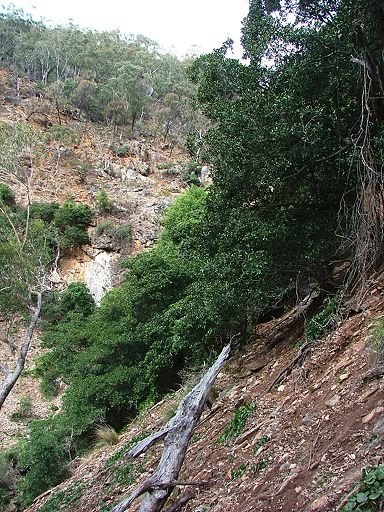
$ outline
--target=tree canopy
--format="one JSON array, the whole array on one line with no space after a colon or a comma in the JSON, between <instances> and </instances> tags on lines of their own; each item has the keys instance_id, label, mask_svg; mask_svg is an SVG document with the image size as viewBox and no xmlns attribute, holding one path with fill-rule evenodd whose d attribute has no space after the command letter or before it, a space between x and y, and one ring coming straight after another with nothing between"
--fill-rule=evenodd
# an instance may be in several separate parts
<instances>
[{"instance_id":1,"label":"tree canopy","mask_svg":"<svg viewBox=\"0 0 384 512\"><path fill-rule=\"evenodd\" d=\"M82 30L76 25L48 27L41 21L37 23L20 10L4 9L0 14L0 64L10 66L20 74L25 74L38 83L38 87L57 101L62 109L68 105L78 108L94 121L105 122L115 126L130 126L134 128L138 121L147 121L153 133L159 133L164 139L173 144L183 142L188 133L201 123L198 113L193 110L194 87L187 78L186 72L190 59L181 60L161 50L157 43L141 35L123 35L117 31L105 32Z\"/></svg>"}]
</instances>

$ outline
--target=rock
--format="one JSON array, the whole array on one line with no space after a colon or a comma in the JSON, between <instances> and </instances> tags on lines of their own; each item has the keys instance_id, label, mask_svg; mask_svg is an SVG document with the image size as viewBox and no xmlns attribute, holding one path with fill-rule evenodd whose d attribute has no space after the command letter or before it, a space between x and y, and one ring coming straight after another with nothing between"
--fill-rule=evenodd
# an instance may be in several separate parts
<instances>
[{"instance_id":1,"label":"rock","mask_svg":"<svg viewBox=\"0 0 384 512\"><path fill-rule=\"evenodd\" d=\"M149 176L150 170L150 166L145 162L141 162L141 161L137 163L135 167L137 171L138 172L142 175L146 177Z\"/></svg>"},{"instance_id":2,"label":"rock","mask_svg":"<svg viewBox=\"0 0 384 512\"><path fill-rule=\"evenodd\" d=\"M251 372L258 372L268 364L268 360L264 358L259 358L252 362L247 364L245 364L245 368Z\"/></svg>"},{"instance_id":3,"label":"rock","mask_svg":"<svg viewBox=\"0 0 384 512\"><path fill-rule=\"evenodd\" d=\"M110 234L106 232L99 234L92 237L92 246L99 250L104 250L108 251L119 252L122 246L121 242L115 238Z\"/></svg>"},{"instance_id":4,"label":"rock","mask_svg":"<svg viewBox=\"0 0 384 512\"><path fill-rule=\"evenodd\" d=\"M322 496L314 501L310 506L310 510L313 511L314 511L329 510L326 508L328 504L328 497L326 496Z\"/></svg>"},{"instance_id":5,"label":"rock","mask_svg":"<svg viewBox=\"0 0 384 512\"><path fill-rule=\"evenodd\" d=\"M122 179L122 169L124 169L124 167L118 164L112 163L104 170L108 173L107 174L114 178L121 179Z\"/></svg>"},{"instance_id":6,"label":"rock","mask_svg":"<svg viewBox=\"0 0 384 512\"><path fill-rule=\"evenodd\" d=\"M134 180L138 177L137 173L134 169L128 168L122 168L121 171L121 177L122 181L127 181Z\"/></svg>"},{"instance_id":7,"label":"rock","mask_svg":"<svg viewBox=\"0 0 384 512\"><path fill-rule=\"evenodd\" d=\"M308 413L303 417L302 422L305 423L312 423L314 419L314 417L310 414Z\"/></svg>"},{"instance_id":8,"label":"rock","mask_svg":"<svg viewBox=\"0 0 384 512\"><path fill-rule=\"evenodd\" d=\"M283 392L285 388L285 385L280 385L277 389L278 392Z\"/></svg>"},{"instance_id":9,"label":"rock","mask_svg":"<svg viewBox=\"0 0 384 512\"><path fill-rule=\"evenodd\" d=\"M338 395L334 395L331 399L325 402L325 404L329 407L334 407L340 400L340 396Z\"/></svg>"},{"instance_id":10,"label":"rock","mask_svg":"<svg viewBox=\"0 0 384 512\"><path fill-rule=\"evenodd\" d=\"M87 266L85 270L85 282L92 296L97 304L99 304L102 298L112 285L111 274L110 270L111 266L111 254L106 252L100 252Z\"/></svg>"},{"instance_id":11,"label":"rock","mask_svg":"<svg viewBox=\"0 0 384 512\"><path fill-rule=\"evenodd\" d=\"M57 284L61 283L62 280L58 271L57 270L53 270L55 271L52 271L49 277L49 281L55 284Z\"/></svg>"},{"instance_id":12,"label":"rock","mask_svg":"<svg viewBox=\"0 0 384 512\"><path fill-rule=\"evenodd\" d=\"M384 407L381 405L379 405L373 409L369 414L365 415L362 419L362 423L369 423L374 417L383 412L384 412Z\"/></svg>"},{"instance_id":13,"label":"rock","mask_svg":"<svg viewBox=\"0 0 384 512\"><path fill-rule=\"evenodd\" d=\"M302 488L303 487L299 486L295 488L295 492L298 494L300 494L302 490Z\"/></svg>"},{"instance_id":14,"label":"rock","mask_svg":"<svg viewBox=\"0 0 384 512\"><path fill-rule=\"evenodd\" d=\"M348 379L350 375L349 373L346 373L339 375L339 381L342 382L347 379Z\"/></svg>"}]
</instances>

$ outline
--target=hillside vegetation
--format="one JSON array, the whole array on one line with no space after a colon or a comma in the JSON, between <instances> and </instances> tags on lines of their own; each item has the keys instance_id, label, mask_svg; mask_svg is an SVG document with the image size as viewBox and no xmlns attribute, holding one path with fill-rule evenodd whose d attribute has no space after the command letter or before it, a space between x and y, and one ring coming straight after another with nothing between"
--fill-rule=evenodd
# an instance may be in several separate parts
<instances>
[{"instance_id":1,"label":"hillside vegetation","mask_svg":"<svg viewBox=\"0 0 384 512\"><path fill-rule=\"evenodd\" d=\"M188 63L189 84L185 64L161 53L148 39L80 31L75 27L50 29L14 13L2 14L0 62L37 80L42 95L47 94L56 106L58 127L63 109L75 116L74 108L93 121L112 124L117 130L145 130L171 144L185 143L195 161L185 168L189 188L164 212L162 233L153 248L124 261L125 281L107 294L97 309L85 286L76 282L61 294L45 292L40 274L32 273L24 288L8 257L12 251L20 256L22 268L36 268L34 248L51 244L51 250L63 244L74 206L65 204L48 215L47 209L20 211L7 187L0 189L4 252L0 255L11 270L0 269L4 281L11 275L18 284L15 313L26 315L36 301L36 279L42 295L42 341L47 353L38 361L35 372L46 394L55 395L61 382L65 387L61 408L44 420L30 422L28 439L3 457L5 466L14 470L18 484L18 507L28 507L39 494L69 477L71 461L85 453L93 443L95 428L104 423L117 430L181 384L181 374L210 361L229 340L235 352L251 340L256 344L255 325L270 321L300 304L267 347L267 352L289 339L303 345L303 359L340 319L360 312L371 280L383 269L384 7L378 0L335 0L286 2L253 0L243 26L242 39L246 63L228 57L231 42ZM198 186L198 163L209 162L213 170L213 183L207 190ZM84 210L68 234L79 236L90 221ZM371 510L384 491L378 483L379 494L366 507L358 501L347 510ZM1 314L7 315L10 287L2 287ZM39 224L46 245L33 238L35 222ZM191 110L195 93L201 113ZM51 263L40 257L41 273ZM265 393L281 383L278 375ZM4 482L6 497L14 485ZM68 241L69 246L85 243L80 239Z\"/></svg>"},{"instance_id":2,"label":"hillside vegetation","mask_svg":"<svg viewBox=\"0 0 384 512\"><path fill-rule=\"evenodd\" d=\"M15 88L14 97L18 96L17 74L25 74L37 83L30 93L36 97L35 108L29 115L45 115L43 98L49 98L57 104L57 119L46 118L44 122L61 124L60 112L69 114L76 118L84 114L93 121L105 123L114 127L130 126L132 130L137 126L150 128L154 134L173 145L184 142L188 134L192 135L201 128L202 117L193 109L193 86L187 78L186 70L192 58L178 60L175 56L164 53L157 43L143 36L124 35L117 32L100 32L81 29L73 25L50 28L29 18L21 11L11 9L0 13L0 63L13 69L15 77Z\"/></svg>"}]
</instances>

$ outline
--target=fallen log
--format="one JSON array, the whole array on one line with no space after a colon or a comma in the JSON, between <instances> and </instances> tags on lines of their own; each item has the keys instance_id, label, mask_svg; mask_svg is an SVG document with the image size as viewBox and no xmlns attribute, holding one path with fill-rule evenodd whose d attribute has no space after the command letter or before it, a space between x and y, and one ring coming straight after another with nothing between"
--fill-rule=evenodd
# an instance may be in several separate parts
<instances>
[{"instance_id":1,"label":"fallen log","mask_svg":"<svg viewBox=\"0 0 384 512\"><path fill-rule=\"evenodd\" d=\"M128 497L113 508L111 512L124 512L133 502L137 498L144 493L149 492L141 503L139 512L158 512L162 510L175 486L179 484L183 485L183 482L178 482L177 478L181 469L188 446L191 437L200 417L210 391L217 376L224 365L229 355L230 345L226 345L215 362L199 382L181 401L174 417L166 424L164 428L141 441L126 455L130 457L136 457L147 450L159 440L164 438L164 447L160 461L154 473ZM202 486L202 482L188 482L188 485Z\"/></svg>"}]
</instances>

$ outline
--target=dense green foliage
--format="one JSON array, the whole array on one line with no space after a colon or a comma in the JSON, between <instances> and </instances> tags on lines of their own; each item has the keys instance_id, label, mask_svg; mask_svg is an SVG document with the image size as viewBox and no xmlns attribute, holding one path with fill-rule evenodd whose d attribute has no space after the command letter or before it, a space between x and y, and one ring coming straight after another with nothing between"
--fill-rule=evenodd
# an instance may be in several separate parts
<instances>
[{"instance_id":1,"label":"dense green foliage","mask_svg":"<svg viewBox=\"0 0 384 512\"><path fill-rule=\"evenodd\" d=\"M347 504L342 508L342 512L372 512L379 511L384 500L384 464L379 464L378 466L365 468L357 491L350 497Z\"/></svg>"},{"instance_id":2,"label":"dense green foliage","mask_svg":"<svg viewBox=\"0 0 384 512\"><path fill-rule=\"evenodd\" d=\"M357 155L369 152L372 172L382 177L382 149L372 158L373 147L365 148L360 131L360 122L362 118L361 99L363 84L358 63L352 61L350 56L367 55L367 59L375 52L378 68L383 70L384 64L374 45L380 46L382 33L377 28L384 15L382 8L369 1L350 1L300 2L300 9L296 14L302 23L287 24L284 10L279 8L279 4L254 0L243 28L243 44L248 65L225 57L230 42L212 53L196 60L191 69L191 77L199 86L198 97L205 114L214 121L214 127L207 132L205 149L213 165L214 185L209 192L206 246L212 256L226 259L225 267L231 274L234 295L241 296L246 311L253 314L276 303L279 296L295 286L298 275L312 275L313 280L320 280L323 265L340 247L342 240L336 233L345 238L344 249L350 250L362 235L360 219L375 216L373 209L368 210L373 190L378 191L375 197L380 202L382 181L367 181ZM382 250L383 227L375 217L366 227L368 245L372 242L372 252ZM367 187L357 218L345 229L349 220L348 211L355 204L361 180ZM382 148L380 111L369 122L378 147ZM377 97L367 98L368 104L383 104L381 92ZM288 2L287 11L294 10ZM366 216L360 214L366 208Z\"/></svg>"},{"instance_id":3,"label":"dense green foliage","mask_svg":"<svg viewBox=\"0 0 384 512\"><path fill-rule=\"evenodd\" d=\"M14 206L15 202L15 197L13 192L10 187L3 183L0 183L0 203L3 203L4 205L9 207Z\"/></svg>"},{"instance_id":4,"label":"dense green foliage","mask_svg":"<svg viewBox=\"0 0 384 512\"><path fill-rule=\"evenodd\" d=\"M92 443L94 426L104 422L118 428L139 409L141 403L150 397L155 398L170 389L177 379L177 372L187 364L192 365L209 356L215 349L216 319L207 318L208 304L199 312L201 298L195 294L201 289L195 287L195 280L200 271L201 263L197 256L197 244L205 203L205 190L193 187L173 204L164 218L164 231L155 249L128 260L126 282L106 295L97 310L84 285L77 283L71 284L58 300L52 299L45 307L43 314L45 328L43 342L48 351L41 359L36 371L42 378L42 387L46 393L53 394L57 385L62 381L68 385L63 400L62 412L41 425L37 422L31 425L31 442L26 442L23 448L22 466L27 473L21 491L26 503L39 492L64 476L63 468L70 456L86 445ZM57 462L56 469L51 467L46 475L43 470L45 454L36 463L45 435L46 431ZM41 441L35 444L34 435L41 437ZM195 351L189 350L193 343ZM212 328L207 329L208 320Z\"/></svg>"},{"instance_id":5,"label":"dense green foliage","mask_svg":"<svg viewBox=\"0 0 384 512\"><path fill-rule=\"evenodd\" d=\"M56 243L58 243L61 250L65 250L75 246L79 246L90 242L87 232L87 228L92 219L92 210L86 205L79 203L75 203L73 200L69 199L61 206L56 203L31 203L29 210L29 214L31 218L43 221L47 229L51 229L55 233Z\"/></svg>"},{"instance_id":6,"label":"dense green foliage","mask_svg":"<svg viewBox=\"0 0 384 512\"><path fill-rule=\"evenodd\" d=\"M33 498L48 488L54 486L60 482L67 474L64 467L70 456L70 452L65 454L64 447L67 443L70 451L70 444L67 442L70 437L70 431L66 433L64 429L52 419L32 422L30 426L30 435L29 439L21 444L18 463L23 470L28 472L28 478L22 480L20 488L23 501L26 505L31 503Z\"/></svg>"},{"instance_id":7,"label":"dense green foliage","mask_svg":"<svg viewBox=\"0 0 384 512\"><path fill-rule=\"evenodd\" d=\"M274 303L287 288L294 286L298 273L314 273L329 258L340 244L335 236L341 197L347 202L353 201L353 195L345 195L346 190L353 188L354 178L350 171L350 146L345 142L359 117L358 104L354 102L356 76L349 60L340 60L339 51L348 51L348 47L341 50L336 47L331 58L327 58L332 28L326 27L322 30L296 29L278 25L277 21L263 11L260 2L253 2L244 30L243 42L250 61L248 67L224 56L225 50L198 59L193 68L193 78L200 84L199 97L205 111L217 124L207 135L210 159L214 164L214 186L209 193L207 243L209 251L227 258L233 281L241 278L242 299L247 301L247 308L252 314ZM269 46L273 46L275 37L284 38L279 42L288 48L293 45L298 49L282 57L274 53L275 67L262 65L266 48L255 45L255 32ZM342 147L342 151L336 157L331 156ZM313 62L327 62L316 67ZM347 104L341 107L344 97Z\"/></svg>"},{"instance_id":8,"label":"dense green foliage","mask_svg":"<svg viewBox=\"0 0 384 512\"><path fill-rule=\"evenodd\" d=\"M7 321L12 332L19 325L15 317L19 315L28 317L29 311L34 295L44 287L46 271L52 259L52 240L54 235L50 226L46 226L44 222L39 219L31 218L26 225L24 217L26 211L15 206L9 207L5 202L0 200L0 280L1 284L0 295L0 314L2 319Z\"/></svg>"},{"instance_id":9,"label":"dense green foliage","mask_svg":"<svg viewBox=\"0 0 384 512\"><path fill-rule=\"evenodd\" d=\"M64 249L85 244L89 242L88 235L86 229L90 223L92 218L92 210L87 206L70 200L66 200L60 208L55 211L53 220L54 224L58 229L60 237L60 246Z\"/></svg>"}]
</instances>

